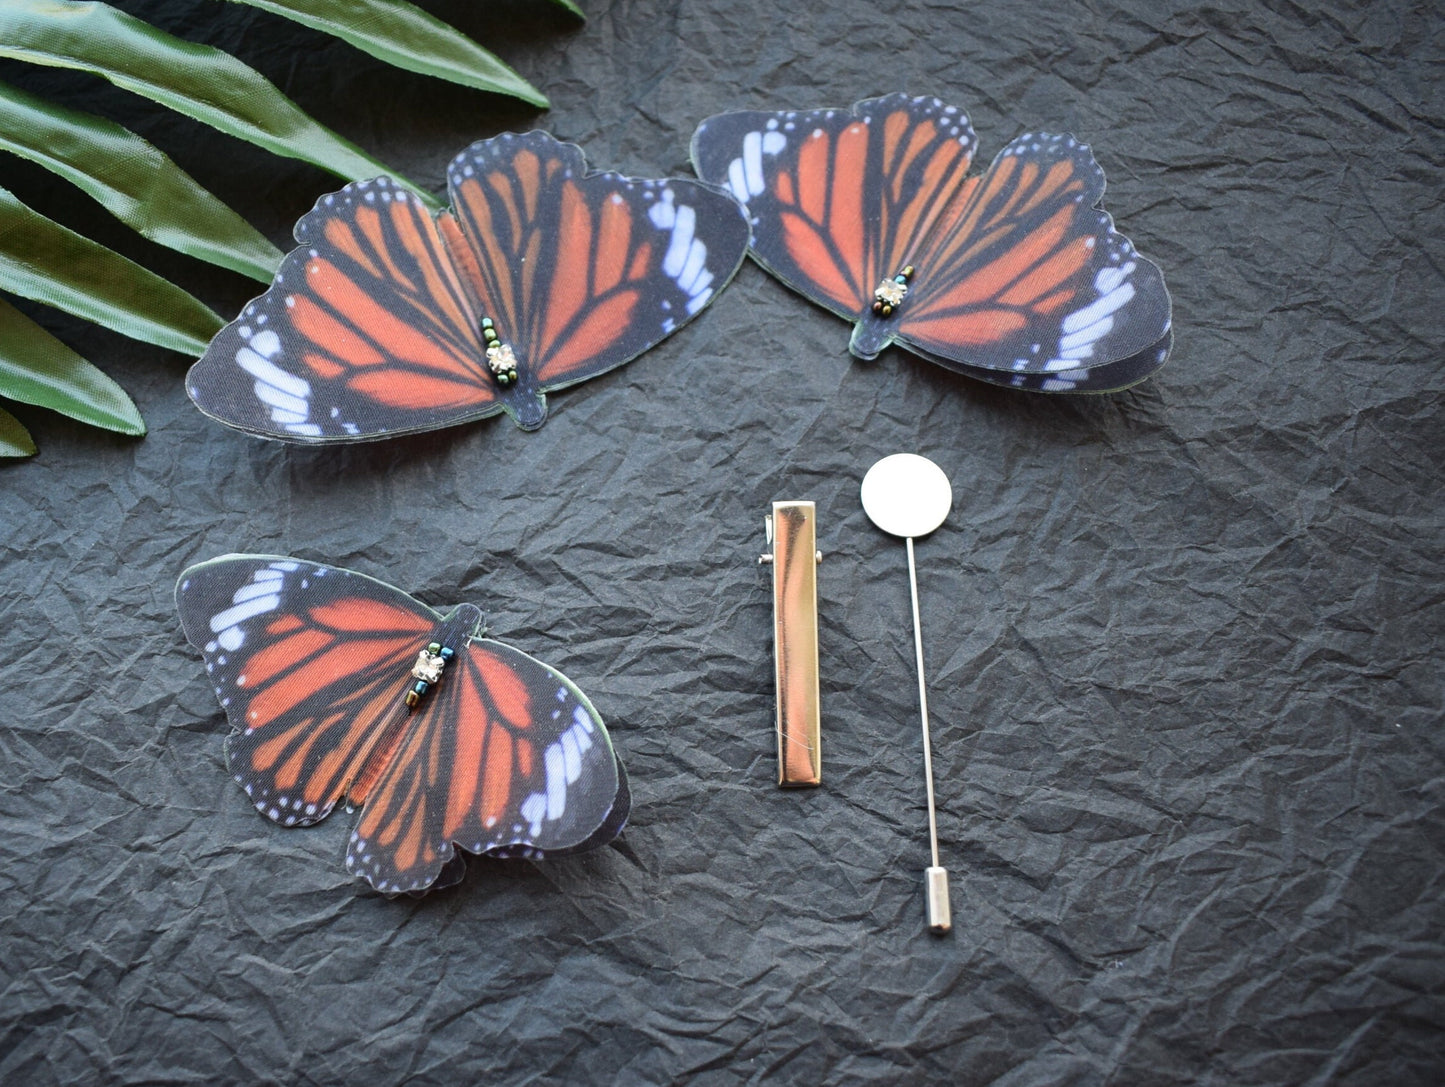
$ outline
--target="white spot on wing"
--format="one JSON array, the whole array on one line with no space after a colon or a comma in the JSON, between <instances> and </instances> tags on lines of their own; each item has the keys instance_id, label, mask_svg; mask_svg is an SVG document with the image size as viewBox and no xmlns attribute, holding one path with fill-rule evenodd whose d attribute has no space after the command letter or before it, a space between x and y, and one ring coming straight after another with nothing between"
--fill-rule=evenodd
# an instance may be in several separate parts
<instances>
[{"instance_id":1,"label":"white spot on wing","mask_svg":"<svg viewBox=\"0 0 1445 1087\"><path fill-rule=\"evenodd\" d=\"M689 254L695 228L696 214L691 207L684 205L677 208L675 223L673 227L669 247L663 262L663 272L671 277L677 278L683 270Z\"/></svg>"},{"instance_id":2,"label":"white spot on wing","mask_svg":"<svg viewBox=\"0 0 1445 1087\"><path fill-rule=\"evenodd\" d=\"M1123 282L1104 293L1091 304L1068 315L1063 322L1062 327L1063 333L1071 333L1092 325L1121 308L1134 296L1135 291L1131 283Z\"/></svg>"},{"instance_id":3,"label":"white spot on wing","mask_svg":"<svg viewBox=\"0 0 1445 1087\"><path fill-rule=\"evenodd\" d=\"M1113 329L1115 322L1113 315L1133 298L1136 292L1128 277L1136 267L1136 262L1130 261L1119 267L1111 266L1102 269L1096 274L1094 284L1098 296L1093 302L1067 315L1062 322L1058 354L1043 365L1044 371L1058 373L1069 370L1079 370L1077 363L1092 356L1096 344ZM1044 386L1045 391L1068 391L1047 381Z\"/></svg>"},{"instance_id":4,"label":"white spot on wing","mask_svg":"<svg viewBox=\"0 0 1445 1087\"><path fill-rule=\"evenodd\" d=\"M309 395L311 385L303 379L284 371L250 348L244 347L236 354L236 360L239 365L259 381L291 395L301 397ZM253 342L261 337L255 336Z\"/></svg>"},{"instance_id":5,"label":"white spot on wing","mask_svg":"<svg viewBox=\"0 0 1445 1087\"><path fill-rule=\"evenodd\" d=\"M212 631L219 633L248 619L276 608L280 602L280 596L272 594L264 597L251 599L226 609L211 618L210 625ZM234 649L230 645L226 649Z\"/></svg>"},{"instance_id":6,"label":"white spot on wing","mask_svg":"<svg viewBox=\"0 0 1445 1087\"><path fill-rule=\"evenodd\" d=\"M571 737L576 746L579 753L584 753L592 747L592 741L587 732L578 726L574 725L565 735Z\"/></svg>"},{"instance_id":7,"label":"white spot on wing","mask_svg":"<svg viewBox=\"0 0 1445 1087\"><path fill-rule=\"evenodd\" d=\"M307 419L308 406L307 401L300 397L291 395L271 385L259 381L253 386L258 398L273 409L271 413L274 421L283 422L279 415L295 416L290 421L303 422Z\"/></svg>"},{"instance_id":8,"label":"white spot on wing","mask_svg":"<svg viewBox=\"0 0 1445 1087\"><path fill-rule=\"evenodd\" d=\"M744 204L748 202L750 195L748 191L742 159L733 159L728 169L728 187L734 197Z\"/></svg>"},{"instance_id":9,"label":"white spot on wing","mask_svg":"<svg viewBox=\"0 0 1445 1087\"><path fill-rule=\"evenodd\" d=\"M542 821L547 812L547 797L541 793L531 793L520 806L519 812L529 825L529 832L534 838L540 834Z\"/></svg>"},{"instance_id":10,"label":"white spot on wing","mask_svg":"<svg viewBox=\"0 0 1445 1087\"><path fill-rule=\"evenodd\" d=\"M278 572L263 570L257 572L251 584L245 585L236 591L233 597L233 603L240 603L261 596L275 592L282 575Z\"/></svg>"},{"instance_id":11,"label":"white spot on wing","mask_svg":"<svg viewBox=\"0 0 1445 1087\"><path fill-rule=\"evenodd\" d=\"M271 359L279 352L281 345L278 335L273 330L265 330L250 338L250 346L257 352L267 359Z\"/></svg>"},{"instance_id":12,"label":"white spot on wing","mask_svg":"<svg viewBox=\"0 0 1445 1087\"><path fill-rule=\"evenodd\" d=\"M545 754L546 780L546 817L550 820L555 820L561 817L566 807L566 774L565 759L560 744L555 743L549 746Z\"/></svg>"},{"instance_id":13,"label":"white spot on wing","mask_svg":"<svg viewBox=\"0 0 1445 1087\"><path fill-rule=\"evenodd\" d=\"M744 137L742 158L747 189L750 195L759 195L764 191L765 185L762 170L761 156L762 152L762 135L757 132L750 132Z\"/></svg>"},{"instance_id":14,"label":"white spot on wing","mask_svg":"<svg viewBox=\"0 0 1445 1087\"><path fill-rule=\"evenodd\" d=\"M650 221L660 230L670 230L675 223L676 211L671 191L667 190L664 195L664 200L653 204L649 209L648 213Z\"/></svg>"},{"instance_id":15,"label":"white spot on wing","mask_svg":"<svg viewBox=\"0 0 1445 1087\"><path fill-rule=\"evenodd\" d=\"M594 731L594 727L592 719L585 711L581 705L577 705L574 709L573 714L574 724L581 727L585 732L590 733Z\"/></svg>"},{"instance_id":16,"label":"white spot on wing","mask_svg":"<svg viewBox=\"0 0 1445 1087\"><path fill-rule=\"evenodd\" d=\"M1094 323L1063 337L1059 346L1059 357L1064 359L1088 357L1092 352L1093 344L1109 332L1114 324L1114 318L1109 315Z\"/></svg>"},{"instance_id":17,"label":"white spot on wing","mask_svg":"<svg viewBox=\"0 0 1445 1087\"><path fill-rule=\"evenodd\" d=\"M676 277L676 281L682 289L690 294L696 293L694 285L697 281L706 271L706 262L707 250L705 245L700 241L694 238L689 247L687 260L681 271Z\"/></svg>"},{"instance_id":18,"label":"white spot on wing","mask_svg":"<svg viewBox=\"0 0 1445 1087\"><path fill-rule=\"evenodd\" d=\"M560 737L561 750L563 755L565 776L567 784L575 783L581 772L581 752L571 729Z\"/></svg>"}]
</instances>

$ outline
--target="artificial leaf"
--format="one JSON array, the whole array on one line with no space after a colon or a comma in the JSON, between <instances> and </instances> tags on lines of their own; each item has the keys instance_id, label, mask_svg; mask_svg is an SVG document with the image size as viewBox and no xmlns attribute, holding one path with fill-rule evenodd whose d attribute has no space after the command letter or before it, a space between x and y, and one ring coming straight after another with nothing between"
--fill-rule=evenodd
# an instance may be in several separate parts
<instances>
[{"instance_id":1,"label":"artificial leaf","mask_svg":"<svg viewBox=\"0 0 1445 1087\"><path fill-rule=\"evenodd\" d=\"M71 68L99 74L119 86L277 154L303 160L351 181L390 173L383 164L309 116L255 70L221 50L177 38L97 0L5 0L0 6L0 56L51 66ZM432 195L404 181L433 207L441 206Z\"/></svg>"},{"instance_id":2,"label":"artificial leaf","mask_svg":"<svg viewBox=\"0 0 1445 1087\"><path fill-rule=\"evenodd\" d=\"M0 408L0 457L26 457L34 455L37 451L37 447L25 427L12 415Z\"/></svg>"},{"instance_id":3,"label":"artificial leaf","mask_svg":"<svg viewBox=\"0 0 1445 1087\"><path fill-rule=\"evenodd\" d=\"M111 121L55 105L0 82L0 148L37 163L75 184L118 218L156 243L269 283L283 254L267 239L147 141Z\"/></svg>"},{"instance_id":4,"label":"artificial leaf","mask_svg":"<svg viewBox=\"0 0 1445 1087\"><path fill-rule=\"evenodd\" d=\"M515 97L544 109L550 104L544 95L502 61L441 20L402 0L234 0L290 19L339 38L381 60L401 68L491 92Z\"/></svg>"},{"instance_id":5,"label":"artificial leaf","mask_svg":"<svg viewBox=\"0 0 1445 1087\"><path fill-rule=\"evenodd\" d=\"M27 207L8 191L0 188L0 287L61 309L133 337L190 355L199 355L223 323L219 316L179 287L109 249L74 232Z\"/></svg>"},{"instance_id":6,"label":"artificial leaf","mask_svg":"<svg viewBox=\"0 0 1445 1087\"><path fill-rule=\"evenodd\" d=\"M0 299L0 396L54 410L82 422L131 436L145 435L146 428L140 414L124 390L105 374L9 304Z\"/></svg>"}]
</instances>

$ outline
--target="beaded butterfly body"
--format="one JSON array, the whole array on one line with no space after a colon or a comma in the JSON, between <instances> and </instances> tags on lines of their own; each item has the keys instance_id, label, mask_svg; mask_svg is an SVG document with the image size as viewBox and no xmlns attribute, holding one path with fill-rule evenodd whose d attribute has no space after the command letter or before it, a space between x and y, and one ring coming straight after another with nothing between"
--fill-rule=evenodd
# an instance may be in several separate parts
<instances>
[{"instance_id":1,"label":"beaded butterfly body","mask_svg":"<svg viewBox=\"0 0 1445 1087\"><path fill-rule=\"evenodd\" d=\"M965 113L938 100L894 94L841 110L724 113L704 121L695 132L691 153L699 177L724 186L746 205L753 230L751 255L785 284L855 324L850 349L859 358L871 359L893 341L946 368L995 384L1044 392L1116 391L1142 380L1165 362L1172 342L1169 297L1159 268L1139 255L1098 206L1105 180L1088 147L1067 135L1029 134L1010 142L984 175L968 175L977 139Z\"/></svg>"},{"instance_id":2,"label":"beaded butterfly body","mask_svg":"<svg viewBox=\"0 0 1445 1087\"><path fill-rule=\"evenodd\" d=\"M394 587L344 569L279 556L229 555L187 569L177 585L177 605L187 637L202 653L220 702L236 731L226 740L228 766L256 808L271 821L287 827L317 824L341 802L363 809L348 843L346 867L385 894L416 893L456 883L465 871L461 851L501 857L565 855L604 845L622 830L631 803L625 775L600 717L584 694L560 672L504 644L479 637L481 611L468 603L442 615Z\"/></svg>"},{"instance_id":3,"label":"beaded butterfly body","mask_svg":"<svg viewBox=\"0 0 1445 1087\"><path fill-rule=\"evenodd\" d=\"M524 429L535 429L547 418L546 394L606 372L637 357L697 314L733 276L746 250L749 229L740 208L729 195L698 181L633 179L612 173L589 174L581 149L538 131L477 142L454 158L447 173L452 207L434 219L417 197L387 178L352 183L323 199L296 225L297 248L285 258L271 287L218 334L187 376L187 391L203 413L255 435L305 443L362 441L449 426L506 412Z\"/></svg>"}]
</instances>

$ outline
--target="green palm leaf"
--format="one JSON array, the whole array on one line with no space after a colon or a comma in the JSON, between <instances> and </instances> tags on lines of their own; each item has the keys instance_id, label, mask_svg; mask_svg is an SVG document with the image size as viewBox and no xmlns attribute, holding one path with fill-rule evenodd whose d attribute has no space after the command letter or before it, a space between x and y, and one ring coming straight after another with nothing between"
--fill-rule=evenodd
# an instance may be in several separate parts
<instances>
[{"instance_id":1,"label":"green palm leaf","mask_svg":"<svg viewBox=\"0 0 1445 1087\"><path fill-rule=\"evenodd\" d=\"M248 141L280 155L303 160L349 180L391 173L383 164L310 117L255 70L221 50L177 38L96 0L5 0L0 6L0 57L91 72L226 133ZM399 177L434 207L441 206L432 195Z\"/></svg>"},{"instance_id":2,"label":"green palm leaf","mask_svg":"<svg viewBox=\"0 0 1445 1087\"><path fill-rule=\"evenodd\" d=\"M220 317L185 291L117 253L66 228L29 208L7 191L0 188L0 286L133 337L197 357L223 323Z\"/></svg>"},{"instance_id":3,"label":"green palm leaf","mask_svg":"<svg viewBox=\"0 0 1445 1087\"><path fill-rule=\"evenodd\" d=\"M365 52L394 66L487 91L512 96L545 109L550 104L544 95L495 56L447 24L403 0L383 4L368 0L234 0L287 18L342 39Z\"/></svg>"},{"instance_id":4,"label":"green palm leaf","mask_svg":"<svg viewBox=\"0 0 1445 1087\"><path fill-rule=\"evenodd\" d=\"M55 410L76 420L131 436L145 435L147 429L136 407L121 387L109 377L5 301L0 299L0 396Z\"/></svg>"},{"instance_id":5,"label":"green palm leaf","mask_svg":"<svg viewBox=\"0 0 1445 1087\"><path fill-rule=\"evenodd\" d=\"M26 457L34 455L37 451L37 447L26 429L15 417L0 408L0 457Z\"/></svg>"},{"instance_id":6,"label":"green palm leaf","mask_svg":"<svg viewBox=\"0 0 1445 1087\"><path fill-rule=\"evenodd\" d=\"M118 218L154 242L268 283L284 254L242 218L196 182L149 142L108 120L57 106L0 82L0 148L36 162L75 184Z\"/></svg>"}]
</instances>

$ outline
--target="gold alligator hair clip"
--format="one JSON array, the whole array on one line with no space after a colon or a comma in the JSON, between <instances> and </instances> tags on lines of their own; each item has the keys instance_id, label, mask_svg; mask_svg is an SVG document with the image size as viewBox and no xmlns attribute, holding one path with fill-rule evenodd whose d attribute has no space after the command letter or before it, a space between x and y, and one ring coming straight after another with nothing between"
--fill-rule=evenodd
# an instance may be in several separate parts
<instances>
[{"instance_id":1,"label":"gold alligator hair clip","mask_svg":"<svg viewBox=\"0 0 1445 1087\"><path fill-rule=\"evenodd\" d=\"M810 501L776 501L765 520L766 538L773 552L761 556L759 562L773 566L776 702L776 727L779 772L778 784L783 787L817 786L821 781L819 668L817 601L817 566L823 557L816 547L816 505Z\"/></svg>"}]
</instances>

